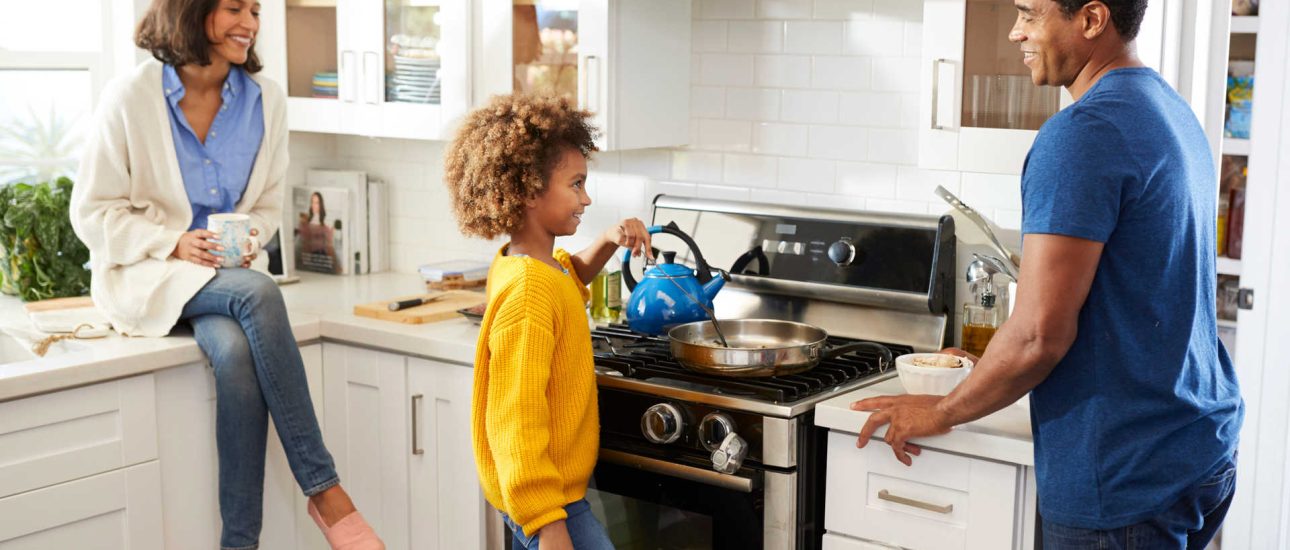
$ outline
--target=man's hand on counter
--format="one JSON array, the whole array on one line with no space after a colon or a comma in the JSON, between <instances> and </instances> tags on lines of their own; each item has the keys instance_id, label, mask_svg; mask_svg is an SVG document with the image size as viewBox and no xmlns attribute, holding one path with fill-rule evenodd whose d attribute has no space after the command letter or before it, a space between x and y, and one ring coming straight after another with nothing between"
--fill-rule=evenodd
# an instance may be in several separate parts
<instances>
[{"instance_id":1,"label":"man's hand on counter","mask_svg":"<svg viewBox=\"0 0 1290 550\"><path fill-rule=\"evenodd\" d=\"M908 443L908 439L945 434L949 432L952 426L944 414L936 406L944 397L933 395L900 395L875 397L853 402L850 407L853 410L872 412L861 431L856 446L862 448L866 446L873 434L879 427L889 424L884 439L891 447L897 459L907 466L912 465L911 455L918 456L922 450L914 444Z\"/></svg>"}]
</instances>

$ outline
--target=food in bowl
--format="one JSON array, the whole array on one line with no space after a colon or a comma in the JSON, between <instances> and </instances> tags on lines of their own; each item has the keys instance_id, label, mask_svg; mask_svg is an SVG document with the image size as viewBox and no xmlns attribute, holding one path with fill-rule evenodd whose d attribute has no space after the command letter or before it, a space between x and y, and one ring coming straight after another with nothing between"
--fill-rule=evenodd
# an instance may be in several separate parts
<instances>
[{"instance_id":1,"label":"food in bowl","mask_svg":"<svg viewBox=\"0 0 1290 550\"><path fill-rule=\"evenodd\" d=\"M965 358L936 353L916 353L903 355L896 358L897 372L905 391L910 394L947 395L971 372L972 362Z\"/></svg>"},{"instance_id":2,"label":"food in bowl","mask_svg":"<svg viewBox=\"0 0 1290 550\"><path fill-rule=\"evenodd\" d=\"M944 354L919 354L918 356L911 359L912 364L920 367L937 368L960 368L964 366L963 362L960 357Z\"/></svg>"}]
</instances>

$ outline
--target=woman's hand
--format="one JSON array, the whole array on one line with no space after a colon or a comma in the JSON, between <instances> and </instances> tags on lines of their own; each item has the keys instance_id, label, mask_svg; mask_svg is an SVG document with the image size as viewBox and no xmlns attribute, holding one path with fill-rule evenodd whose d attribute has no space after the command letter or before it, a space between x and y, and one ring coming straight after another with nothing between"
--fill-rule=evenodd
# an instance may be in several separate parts
<instances>
[{"instance_id":1,"label":"woman's hand","mask_svg":"<svg viewBox=\"0 0 1290 550\"><path fill-rule=\"evenodd\" d=\"M249 268L252 261L258 257L258 249L254 249L250 254L243 257L243 262L241 267L245 268ZM258 236L258 229L252 228L250 231L250 235L254 237Z\"/></svg>"},{"instance_id":2,"label":"woman's hand","mask_svg":"<svg viewBox=\"0 0 1290 550\"><path fill-rule=\"evenodd\" d=\"M203 229L194 229L183 234L171 254L172 257L191 262L202 266L216 268L220 268L220 261L218 257L208 251L222 251L223 247L212 240L219 238L216 233Z\"/></svg>"},{"instance_id":3,"label":"woman's hand","mask_svg":"<svg viewBox=\"0 0 1290 550\"><path fill-rule=\"evenodd\" d=\"M628 248L632 251L632 255L638 257L643 254L647 259L653 260L653 254L651 250L651 236L645 224L639 218L627 218L607 230L603 236L605 240L618 246Z\"/></svg>"}]
</instances>

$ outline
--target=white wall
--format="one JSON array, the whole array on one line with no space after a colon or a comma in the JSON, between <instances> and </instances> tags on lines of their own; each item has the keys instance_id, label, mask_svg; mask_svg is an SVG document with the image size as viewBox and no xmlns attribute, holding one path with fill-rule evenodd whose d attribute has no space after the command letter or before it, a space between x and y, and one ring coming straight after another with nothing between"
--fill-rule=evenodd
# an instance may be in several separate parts
<instances>
[{"instance_id":1,"label":"white wall","mask_svg":"<svg viewBox=\"0 0 1290 550\"><path fill-rule=\"evenodd\" d=\"M917 169L917 113L922 7L920 0L694 0L691 145L679 148L602 153L595 157L588 186L594 200L578 236L560 244L576 249L616 220L630 215L648 220L650 200L657 193L870 210L940 214L948 207L930 192L937 184L945 186L1004 227L1015 228L1021 223L1018 178ZM462 257L490 258L497 244L459 237L442 182L443 143L293 133L291 183L299 183L308 167L361 169L392 184L392 269L409 272L422 263Z\"/></svg>"}]
</instances>

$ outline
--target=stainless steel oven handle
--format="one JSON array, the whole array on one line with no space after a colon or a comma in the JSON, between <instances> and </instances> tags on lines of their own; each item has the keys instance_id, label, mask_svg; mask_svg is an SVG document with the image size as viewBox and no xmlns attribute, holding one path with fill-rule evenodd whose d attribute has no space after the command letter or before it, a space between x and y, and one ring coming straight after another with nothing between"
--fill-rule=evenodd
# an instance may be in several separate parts
<instances>
[{"instance_id":1,"label":"stainless steel oven handle","mask_svg":"<svg viewBox=\"0 0 1290 550\"><path fill-rule=\"evenodd\" d=\"M636 468L650 472L679 478L725 489L746 493L750 493L759 486L754 479L732 475L718 473L714 471L678 464L619 451L602 449L598 452L600 460L619 465Z\"/></svg>"}]
</instances>

